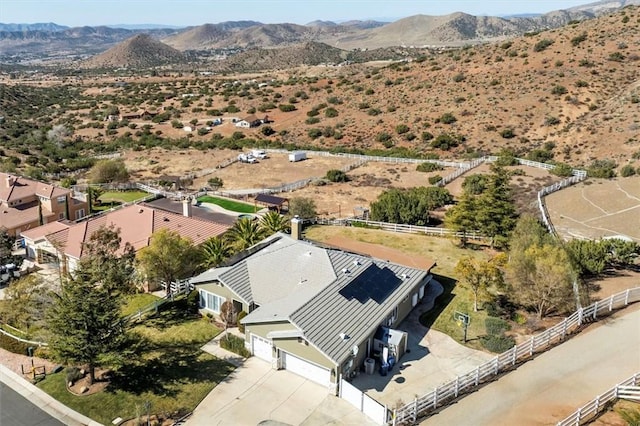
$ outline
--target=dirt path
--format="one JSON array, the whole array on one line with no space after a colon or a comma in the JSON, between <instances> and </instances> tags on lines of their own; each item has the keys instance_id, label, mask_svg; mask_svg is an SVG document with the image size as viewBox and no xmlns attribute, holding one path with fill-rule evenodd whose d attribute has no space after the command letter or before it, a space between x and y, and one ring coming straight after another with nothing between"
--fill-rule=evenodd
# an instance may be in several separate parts
<instances>
[{"instance_id":1,"label":"dirt path","mask_svg":"<svg viewBox=\"0 0 640 426\"><path fill-rule=\"evenodd\" d=\"M48 360L36 357L31 357L24 355L14 353L1 348L0 349L0 363L18 374L22 374L21 366L24 367L25 372L30 372L32 364L37 367L44 366L48 374L58 365ZM23 376L29 380L33 379L33 375L27 374Z\"/></svg>"}]
</instances>

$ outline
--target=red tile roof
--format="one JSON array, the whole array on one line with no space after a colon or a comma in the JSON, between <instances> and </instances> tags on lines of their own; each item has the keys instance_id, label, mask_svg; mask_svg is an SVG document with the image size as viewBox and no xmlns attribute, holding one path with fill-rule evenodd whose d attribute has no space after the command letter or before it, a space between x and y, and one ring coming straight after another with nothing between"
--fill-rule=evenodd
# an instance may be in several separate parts
<instances>
[{"instance_id":1,"label":"red tile roof","mask_svg":"<svg viewBox=\"0 0 640 426\"><path fill-rule=\"evenodd\" d=\"M50 234L46 237L54 244L58 244L63 247L66 255L78 258L82 257L83 243L87 242L92 234L102 226L113 226L120 229L123 249L125 243L130 243L136 251L148 245L151 236L156 230L167 229L178 232L181 236L191 239L195 245L199 245L211 237L221 235L228 230L230 226L193 217L189 217L140 205L133 205L72 225L68 228Z\"/></svg>"}]
</instances>

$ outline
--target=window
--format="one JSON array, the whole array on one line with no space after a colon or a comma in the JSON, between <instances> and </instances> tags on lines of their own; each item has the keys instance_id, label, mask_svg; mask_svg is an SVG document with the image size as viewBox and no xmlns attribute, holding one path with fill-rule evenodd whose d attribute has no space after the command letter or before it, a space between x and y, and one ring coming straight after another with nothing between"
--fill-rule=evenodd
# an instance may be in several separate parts
<instances>
[{"instance_id":1,"label":"window","mask_svg":"<svg viewBox=\"0 0 640 426\"><path fill-rule=\"evenodd\" d=\"M205 309L212 311L219 314L222 303L224 303L225 299L221 297L211 293L204 291L200 291L200 306Z\"/></svg>"},{"instance_id":2,"label":"window","mask_svg":"<svg viewBox=\"0 0 640 426\"><path fill-rule=\"evenodd\" d=\"M85 216L85 211L84 209L80 209L76 211L76 220L80 219Z\"/></svg>"},{"instance_id":3,"label":"window","mask_svg":"<svg viewBox=\"0 0 640 426\"><path fill-rule=\"evenodd\" d=\"M65 215L64 212L60 212L58 218L59 216L59 220L61 220L65 219Z\"/></svg>"},{"instance_id":4,"label":"window","mask_svg":"<svg viewBox=\"0 0 640 426\"><path fill-rule=\"evenodd\" d=\"M66 196L60 196L56 198L58 199L57 200L58 204L64 204L66 200Z\"/></svg>"}]
</instances>

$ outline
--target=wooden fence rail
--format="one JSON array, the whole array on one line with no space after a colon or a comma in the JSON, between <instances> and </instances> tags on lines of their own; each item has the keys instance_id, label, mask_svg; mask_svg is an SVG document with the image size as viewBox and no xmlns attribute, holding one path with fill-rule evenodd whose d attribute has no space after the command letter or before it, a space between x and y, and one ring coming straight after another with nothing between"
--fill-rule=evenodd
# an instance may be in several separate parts
<instances>
[{"instance_id":1,"label":"wooden fence rail","mask_svg":"<svg viewBox=\"0 0 640 426\"><path fill-rule=\"evenodd\" d=\"M547 349L563 341L569 335L580 330L582 325L609 314L614 310L624 307L631 303L640 301L640 286L613 295L608 298L578 310L558 324L520 344L515 346L469 372L437 387L432 391L395 410L392 417L392 425L413 423L420 417L429 416L438 408L449 404L459 397L469 392L482 383L493 380L499 374L514 368L518 364L524 362L531 358L533 354Z\"/></svg>"},{"instance_id":2,"label":"wooden fence rail","mask_svg":"<svg viewBox=\"0 0 640 426\"><path fill-rule=\"evenodd\" d=\"M579 426L590 422L602 411L607 407L609 403L622 398L637 400L639 392L637 387L640 383L640 372L635 374L593 399L566 418L557 423L557 426Z\"/></svg>"}]
</instances>

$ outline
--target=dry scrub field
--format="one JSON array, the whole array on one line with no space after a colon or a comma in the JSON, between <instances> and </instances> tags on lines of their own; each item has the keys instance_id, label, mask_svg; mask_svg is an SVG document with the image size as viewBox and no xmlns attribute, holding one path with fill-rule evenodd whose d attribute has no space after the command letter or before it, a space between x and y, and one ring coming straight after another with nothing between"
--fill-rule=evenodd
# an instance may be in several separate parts
<instances>
[{"instance_id":1,"label":"dry scrub field","mask_svg":"<svg viewBox=\"0 0 640 426\"><path fill-rule=\"evenodd\" d=\"M608 236L623 235L640 242L640 177L618 178L610 180L590 180L546 196L546 202L551 220L559 234L566 238L584 238L595 239Z\"/></svg>"}]
</instances>

